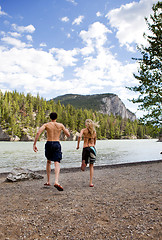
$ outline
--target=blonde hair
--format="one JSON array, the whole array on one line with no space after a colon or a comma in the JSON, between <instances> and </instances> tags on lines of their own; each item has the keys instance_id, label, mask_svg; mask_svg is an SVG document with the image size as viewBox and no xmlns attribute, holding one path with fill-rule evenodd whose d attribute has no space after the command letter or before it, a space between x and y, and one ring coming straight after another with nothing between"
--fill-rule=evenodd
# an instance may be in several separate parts
<instances>
[{"instance_id":1,"label":"blonde hair","mask_svg":"<svg viewBox=\"0 0 162 240\"><path fill-rule=\"evenodd\" d=\"M85 123L87 128L92 136L95 132L95 127L99 127L99 126L98 122L94 122L90 119L86 119Z\"/></svg>"}]
</instances>

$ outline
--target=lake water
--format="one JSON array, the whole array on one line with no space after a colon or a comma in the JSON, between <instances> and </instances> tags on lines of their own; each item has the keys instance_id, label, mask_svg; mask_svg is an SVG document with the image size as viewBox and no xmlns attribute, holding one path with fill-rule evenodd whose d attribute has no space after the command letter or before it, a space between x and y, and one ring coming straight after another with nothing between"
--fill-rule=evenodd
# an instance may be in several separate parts
<instances>
[{"instance_id":1,"label":"lake water","mask_svg":"<svg viewBox=\"0 0 162 240\"><path fill-rule=\"evenodd\" d=\"M157 141L157 139L153 139L147 140L101 140L97 141L96 145L97 153L97 159L95 165L107 165L125 163L145 161L154 160L158 160L162 159L162 154L159 153L162 151L162 143ZM11 171L14 167L18 167L27 168L33 170L45 170L46 166L46 159L44 155L44 148L45 142L37 142L37 146L39 151L36 154L33 150L33 142L0 142L0 173L7 172ZM76 150L77 141L65 141L61 143L62 147L63 157L61 164L61 168L79 167L81 163L81 157L83 142L80 143L80 149Z\"/></svg>"}]
</instances>

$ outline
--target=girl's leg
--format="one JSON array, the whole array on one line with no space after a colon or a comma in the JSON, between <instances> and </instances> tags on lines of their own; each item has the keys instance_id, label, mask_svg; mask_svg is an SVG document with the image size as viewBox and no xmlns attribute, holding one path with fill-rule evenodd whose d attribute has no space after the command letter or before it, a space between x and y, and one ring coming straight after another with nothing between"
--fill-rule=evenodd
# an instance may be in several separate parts
<instances>
[{"instance_id":1,"label":"girl's leg","mask_svg":"<svg viewBox=\"0 0 162 240\"><path fill-rule=\"evenodd\" d=\"M85 160L82 160L81 170L84 171L87 165L86 166Z\"/></svg>"},{"instance_id":2,"label":"girl's leg","mask_svg":"<svg viewBox=\"0 0 162 240\"><path fill-rule=\"evenodd\" d=\"M92 183L94 171L93 164L89 164L90 170L90 185L92 188L93 184L94 183Z\"/></svg>"}]
</instances>

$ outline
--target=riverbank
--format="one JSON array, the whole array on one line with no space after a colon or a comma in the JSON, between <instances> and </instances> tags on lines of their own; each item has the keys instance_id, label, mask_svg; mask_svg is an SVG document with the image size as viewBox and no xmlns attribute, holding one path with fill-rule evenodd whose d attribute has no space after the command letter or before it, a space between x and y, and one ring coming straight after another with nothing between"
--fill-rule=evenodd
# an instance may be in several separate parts
<instances>
[{"instance_id":1,"label":"riverbank","mask_svg":"<svg viewBox=\"0 0 162 240\"><path fill-rule=\"evenodd\" d=\"M155 162L114 167L96 167L94 175L94 188L89 188L89 168L84 172L70 169L62 170L60 176L60 182L64 188L64 192L59 192L52 186L45 189L43 185L46 180L46 175L43 173L45 179L11 183L4 182L5 176L0 176L0 201L1 207L0 220L0 239L43 239L71 239L88 239L98 239L155 239L157 240L161 238L161 191L162 161ZM55 176L52 172L51 179L52 184Z\"/></svg>"}]
</instances>

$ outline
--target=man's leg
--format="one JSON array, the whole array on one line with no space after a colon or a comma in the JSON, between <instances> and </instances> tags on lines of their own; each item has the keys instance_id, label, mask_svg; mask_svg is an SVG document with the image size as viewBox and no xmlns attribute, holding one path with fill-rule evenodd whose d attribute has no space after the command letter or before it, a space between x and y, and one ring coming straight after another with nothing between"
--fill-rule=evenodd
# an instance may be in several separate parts
<instances>
[{"instance_id":1,"label":"man's leg","mask_svg":"<svg viewBox=\"0 0 162 240\"><path fill-rule=\"evenodd\" d=\"M58 162L54 162L55 166L55 184L58 184L59 177L60 169L60 163Z\"/></svg>"},{"instance_id":2,"label":"man's leg","mask_svg":"<svg viewBox=\"0 0 162 240\"><path fill-rule=\"evenodd\" d=\"M90 170L90 187L93 187L93 183L92 183L94 171L93 164L89 164Z\"/></svg>"},{"instance_id":3,"label":"man's leg","mask_svg":"<svg viewBox=\"0 0 162 240\"><path fill-rule=\"evenodd\" d=\"M59 191L63 191L63 187L61 185L60 186L58 182L59 178L60 168L60 163L59 162L55 162L55 182L54 187Z\"/></svg>"},{"instance_id":4,"label":"man's leg","mask_svg":"<svg viewBox=\"0 0 162 240\"><path fill-rule=\"evenodd\" d=\"M49 160L47 160L46 168L47 176L47 184L50 184L50 180L51 166L51 161Z\"/></svg>"}]
</instances>

